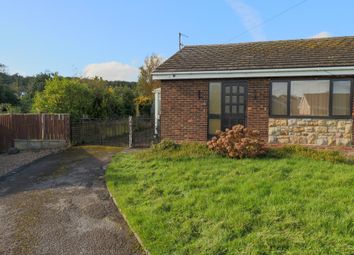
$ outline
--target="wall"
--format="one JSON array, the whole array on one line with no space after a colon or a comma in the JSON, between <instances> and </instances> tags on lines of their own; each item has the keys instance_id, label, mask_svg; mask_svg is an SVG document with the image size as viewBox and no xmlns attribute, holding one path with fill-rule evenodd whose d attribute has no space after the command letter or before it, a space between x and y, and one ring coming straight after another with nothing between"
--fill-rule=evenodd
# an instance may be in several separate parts
<instances>
[{"instance_id":1,"label":"wall","mask_svg":"<svg viewBox=\"0 0 354 255\"><path fill-rule=\"evenodd\" d=\"M248 82L248 90L247 125L248 127L256 129L260 131L261 136L264 141L268 141L268 129L269 107L269 99L270 79L250 79Z\"/></svg>"},{"instance_id":2,"label":"wall","mask_svg":"<svg viewBox=\"0 0 354 255\"><path fill-rule=\"evenodd\" d=\"M352 143L352 119L348 119L344 120L340 119L304 119L300 118L294 119L289 119L269 118L269 143L292 144L305 144L337 146L350 146Z\"/></svg>"},{"instance_id":3,"label":"wall","mask_svg":"<svg viewBox=\"0 0 354 255\"><path fill-rule=\"evenodd\" d=\"M30 140L14 139L14 147L15 147L21 151L24 150L33 150L52 149L62 149L67 148L69 144L68 141L64 140L40 140L32 139Z\"/></svg>"},{"instance_id":4,"label":"wall","mask_svg":"<svg viewBox=\"0 0 354 255\"><path fill-rule=\"evenodd\" d=\"M208 118L207 114L208 110L208 86L209 82L204 80L175 80L171 81L161 81L161 114L160 118L161 126L161 139L169 138L177 141L186 140L207 141L207 125ZM199 96L199 90L200 92L200 99Z\"/></svg>"},{"instance_id":5,"label":"wall","mask_svg":"<svg viewBox=\"0 0 354 255\"><path fill-rule=\"evenodd\" d=\"M170 81L161 81L161 139L167 138L175 140L186 140L207 141L208 115L208 87L210 80L170 80ZM248 81L247 126L260 130L263 139L267 142L268 136L268 105L269 89L270 79L253 79ZM200 90L200 99L197 97Z\"/></svg>"}]
</instances>

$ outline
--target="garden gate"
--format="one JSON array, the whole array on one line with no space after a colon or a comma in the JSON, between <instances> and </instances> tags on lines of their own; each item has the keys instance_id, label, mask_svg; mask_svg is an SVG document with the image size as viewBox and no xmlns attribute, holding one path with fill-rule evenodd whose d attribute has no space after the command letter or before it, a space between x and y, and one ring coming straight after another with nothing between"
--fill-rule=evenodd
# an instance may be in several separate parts
<instances>
[{"instance_id":1,"label":"garden gate","mask_svg":"<svg viewBox=\"0 0 354 255\"><path fill-rule=\"evenodd\" d=\"M148 147L159 141L158 128L155 128L155 121L153 117L133 117L129 117L116 119L83 119L76 121L72 121L71 126L71 143L75 145L87 144L94 145L129 146L130 147Z\"/></svg>"}]
</instances>

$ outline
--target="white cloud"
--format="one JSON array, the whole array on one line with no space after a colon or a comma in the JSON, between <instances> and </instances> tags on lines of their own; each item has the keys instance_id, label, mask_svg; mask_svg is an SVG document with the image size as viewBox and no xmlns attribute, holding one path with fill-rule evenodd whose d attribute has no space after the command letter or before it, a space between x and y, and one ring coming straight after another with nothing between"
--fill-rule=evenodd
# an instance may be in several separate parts
<instances>
[{"instance_id":1,"label":"white cloud","mask_svg":"<svg viewBox=\"0 0 354 255\"><path fill-rule=\"evenodd\" d=\"M137 81L139 73L139 68L126 64L114 61L110 61L112 62L108 62L92 64L87 65L84 69L83 74L84 77L92 78L96 76L101 77L105 80L113 81L116 80L133 81Z\"/></svg>"},{"instance_id":2,"label":"white cloud","mask_svg":"<svg viewBox=\"0 0 354 255\"><path fill-rule=\"evenodd\" d=\"M333 37L331 36L333 35L328 32L325 31L321 32L315 35L311 36L311 38L324 38Z\"/></svg>"},{"instance_id":3,"label":"white cloud","mask_svg":"<svg viewBox=\"0 0 354 255\"><path fill-rule=\"evenodd\" d=\"M258 11L240 0L227 0L228 3L240 18L244 26L248 31L250 33L254 40L258 41L262 41L266 40L266 37L264 32L260 25L262 23L262 19L259 14Z\"/></svg>"}]
</instances>

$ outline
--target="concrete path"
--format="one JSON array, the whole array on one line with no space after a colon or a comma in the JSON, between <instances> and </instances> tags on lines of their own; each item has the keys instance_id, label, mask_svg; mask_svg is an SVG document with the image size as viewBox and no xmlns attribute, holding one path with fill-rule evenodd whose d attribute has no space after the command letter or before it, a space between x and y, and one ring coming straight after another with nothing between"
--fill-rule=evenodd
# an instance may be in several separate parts
<instances>
[{"instance_id":1,"label":"concrete path","mask_svg":"<svg viewBox=\"0 0 354 255\"><path fill-rule=\"evenodd\" d=\"M109 195L104 182L104 167L119 149L112 147L89 146L72 148L63 152L48 156L35 162L18 172L0 178L0 254L8 255L15 254L57 254L144 254L139 244L115 206Z\"/></svg>"}]
</instances>

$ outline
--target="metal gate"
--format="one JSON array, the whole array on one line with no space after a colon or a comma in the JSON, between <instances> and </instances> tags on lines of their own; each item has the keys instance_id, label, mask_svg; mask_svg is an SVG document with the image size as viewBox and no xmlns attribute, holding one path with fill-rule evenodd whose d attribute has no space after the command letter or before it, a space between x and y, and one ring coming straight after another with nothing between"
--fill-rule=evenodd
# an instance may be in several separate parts
<instances>
[{"instance_id":1,"label":"metal gate","mask_svg":"<svg viewBox=\"0 0 354 255\"><path fill-rule=\"evenodd\" d=\"M131 142L130 147L149 147L153 144L159 142L159 137L158 132L159 128L155 128L155 119L152 117L134 117L130 120L132 123Z\"/></svg>"},{"instance_id":2,"label":"metal gate","mask_svg":"<svg viewBox=\"0 0 354 255\"><path fill-rule=\"evenodd\" d=\"M154 119L153 117L125 117L127 118L113 119L82 119L78 121L71 121L71 143L74 145L80 145L84 144L97 145L125 146L134 147L148 147L159 141L155 126Z\"/></svg>"}]
</instances>

